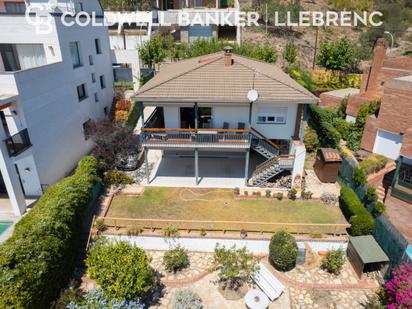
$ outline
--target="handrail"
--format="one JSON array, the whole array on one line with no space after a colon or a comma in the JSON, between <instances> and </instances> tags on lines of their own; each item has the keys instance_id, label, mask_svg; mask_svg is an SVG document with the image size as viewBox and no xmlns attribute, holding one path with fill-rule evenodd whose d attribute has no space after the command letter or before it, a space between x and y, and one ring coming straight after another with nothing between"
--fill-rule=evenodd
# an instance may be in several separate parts
<instances>
[{"instance_id":1,"label":"handrail","mask_svg":"<svg viewBox=\"0 0 412 309\"><path fill-rule=\"evenodd\" d=\"M197 129L192 129L172 128L144 128L143 127L142 132L186 132L191 133L204 132L208 132L229 133L250 133L250 130L227 129L203 129L205 128Z\"/></svg>"},{"instance_id":2,"label":"handrail","mask_svg":"<svg viewBox=\"0 0 412 309\"><path fill-rule=\"evenodd\" d=\"M273 163L273 161L277 161L283 158L283 159L287 159L294 158L294 155L281 155L270 159L264 162L260 165L259 164L255 170L255 173L257 173L269 166L269 165Z\"/></svg>"},{"instance_id":3,"label":"handrail","mask_svg":"<svg viewBox=\"0 0 412 309\"><path fill-rule=\"evenodd\" d=\"M271 141L265 136L261 133L252 127L251 126L250 130L258 135L264 140L272 146L278 150L280 149L280 147Z\"/></svg>"}]
</instances>

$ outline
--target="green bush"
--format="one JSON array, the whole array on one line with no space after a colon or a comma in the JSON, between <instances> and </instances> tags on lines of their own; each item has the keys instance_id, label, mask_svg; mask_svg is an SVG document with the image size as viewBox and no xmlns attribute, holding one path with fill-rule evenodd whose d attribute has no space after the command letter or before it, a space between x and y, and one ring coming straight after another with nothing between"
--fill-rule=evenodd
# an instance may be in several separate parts
<instances>
[{"instance_id":1,"label":"green bush","mask_svg":"<svg viewBox=\"0 0 412 309\"><path fill-rule=\"evenodd\" d=\"M310 152L315 152L319 144L319 140L316 131L310 128L305 131L305 132L303 141L307 151Z\"/></svg>"},{"instance_id":2,"label":"green bush","mask_svg":"<svg viewBox=\"0 0 412 309\"><path fill-rule=\"evenodd\" d=\"M125 185L134 183L134 182L133 178L129 176L125 173L121 171L117 170L113 170L104 173L104 180L106 184L112 185Z\"/></svg>"},{"instance_id":3,"label":"green bush","mask_svg":"<svg viewBox=\"0 0 412 309\"><path fill-rule=\"evenodd\" d=\"M301 193L301 197L303 200L307 200L312 199L313 193L314 192L308 191L302 191Z\"/></svg>"},{"instance_id":4,"label":"green bush","mask_svg":"<svg viewBox=\"0 0 412 309\"><path fill-rule=\"evenodd\" d=\"M332 121L333 115L329 114L327 110L319 107L317 105L311 104L309 107L310 122L312 126L316 131L318 135L321 145L334 148L339 144L341 137L340 133L333 127Z\"/></svg>"},{"instance_id":5,"label":"green bush","mask_svg":"<svg viewBox=\"0 0 412 309\"><path fill-rule=\"evenodd\" d=\"M379 171L385 167L388 161L389 160L385 157L381 155L377 154L374 154L369 156L359 164L359 167L363 169L366 174L369 174L374 173Z\"/></svg>"},{"instance_id":6,"label":"green bush","mask_svg":"<svg viewBox=\"0 0 412 309\"><path fill-rule=\"evenodd\" d=\"M105 223L103 219L98 219L97 221L96 219L95 226L96 230L98 234L99 234L103 232L107 229L108 226Z\"/></svg>"},{"instance_id":7,"label":"green bush","mask_svg":"<svg viewBox=\"0 0 412 309\"><path fill-rule=\"evenodd\" d=\"M366 202L369 203L376 201L378 198L378 194L375 188L371 186L368 186L365 197L366 197Z\"/></svg>"},{"instance_id":8,"label":"green bush","mask_svg":"<svg viewBox=\"0 0 412 309\"><path fill-rule=\"evenodd\" d=\"M281 200L282 200L284 196L282 192L277 192L276 195L276 199L280 201Z\"/></svg>"},{"instance_id":9,"label":"green bush","mask_svg":"<svg viewBox=\"0 0 412 309\"><path fill-rule=\"evenodd\" d=\"M187 250L180 246L178 246L173 249L169 250L164 254L163 261L163 265L165 266L166 270L170 272L174 272L174 273L180 270L189 266L189 258Z\"/></svg>"},{"instance_id":10,"label":"green bush","mask_svg":"<svg viewBox=\"0 0 412 309\"><path fill-rule=\"evenodd\" d=\"M353 179L356 186L358 186L365 185L367 182L367 177L364 171L361 167L357 166L356 168L355 166L354 172Z\"/></svg>"},{"instance_id":11,"label":"green bush","mask_svg":"<svg viewBox=\"0 0 412 309\"><path fill-rule=\"evenodd\" d=\"M377 202L374 207L374 213L377 215L379 215L385 212L386 207L385 206L382 202Z\"/></svg>"},{"instance_id":12,"label":"green bush","mask_svg":"<svg viewBox=\"0 0 412 309\"><path fill-rule=\"evenodd\" d=\"M91 249L85 262L90 276L93 279L98 283L110 298L116 298L120 300L134 300L143 296L152 289L155 279L150 263L150 259L142 249L131 245L127 241L113 242L100 240Z\"/></svg>"},{"instance_id":13,"label":"green bush","mask_svg":"<svg viewBox=\"0 0 412 309\"><path fill-rule=\"evenodd\" d=\"M66 285L74 269L74 257L77 248L83 213L92 197L92 190L94 185L99 179L97 173L98 163L95 158L89 156L82 159L73 175L65 178L49 188L36 204L32 210L23 217L15 226L13 234L7 241L0 245L0 308L48 308L51 301L57 297L61 288Z\"/></svg>"},{"instance_id":14,"label":"green bush","mask_svg":"<svg viewBox=\"0 0 412 309\"><path fill-rule=\"evenodd\" d=\"M173 226L167 226L163 228L162 228L161 232L164 237L178 237L179 235L179 231L177 227Z\"/></svg>"},{"instance_id":15,"label":"green bush","mask_svg":"<svg viewBox=\"0 0 412 309\"><path fill-rule=\"evenodd\" d=\"M297 243L295 239L291 234L286 231L280 231L275 233L272 237L270 241L269 248L269 259L276 269L283 271L287 271L291 269L295 266L297 257L298 249Z\"/></svg>"},{"instance_id":16,"label":"green bush","mask_svg":"<svg viewBox=\"0 0 412 309\"><path fill-rule=\"evenodd\" d=\"M297 196L297 190L294 188L293 188L289 190L288 193L288 198L292 200L296 200Z\"/></svg>"},{"instance_id":17,"label":"green bush","mask_svg":"<svg viewBox=\"0 0 412 309\"><path fill-rule=\"evenodd\" d=\"M375 222L371 214L367 210L361 202L356 194L352 189L346 187L342 187L340 193L340 206L343 213L351 225L351 235L355 236L371 234L375 226Z\"/></svg>"},{"instance_id":18,"label":"green bush","mask_svg":"<svg viewBox=\"0 0 412 309\"><path fill-rule=\"evenodd\" d=\"M352 124L351 124L344 119L340 118L334 118L333 121L333 125L335 128L340 134L344 140L347 140L351 132L352 128Z\"/></svg>"},{"instance_id":19,"label":"green bush","mask_svg":"<svg viewBox=\"0 0 412 309\"><path fill-rule=\"evenodd\" d=\"M342 269L345 262L346 257L345 256L345 252L341 249L340 248L336 250L331 250L327 252L326 256L323 259L321 263L321 268L327 271L332 274L339 275Z\"/></svg>"},{"instance_id":20,"label":"green bush","mask_svg":"<svg viewBox=\"0 0 412 309\"><path fill-rule=\"evenodd\" d=\"M132 107L130 108L128 116L126 120L126 123L127 125L132 127L133 128L135 127L141 114L140 107L141 106L137 103L139 102L134 102L133 104L132 102Z\"/></svg>"},{"instance_id":21,"label":"green bush","mask_svg":"<svg viewBox=\"0 0 412 309\"><path fill-rule=\"evenodd\" d=\"M283 53L283 58L291 64L295 62L298 52L297 46L292 43L294 42L287 42L285 49Z\"/></svg>"}]
</instances>

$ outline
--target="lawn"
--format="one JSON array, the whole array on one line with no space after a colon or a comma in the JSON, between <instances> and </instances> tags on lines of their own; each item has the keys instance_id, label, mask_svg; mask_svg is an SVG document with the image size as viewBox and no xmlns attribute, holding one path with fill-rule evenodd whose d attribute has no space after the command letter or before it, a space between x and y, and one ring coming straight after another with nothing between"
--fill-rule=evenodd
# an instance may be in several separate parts
<instances>
[{"instance_id":1,"label":"lawn","mask_svg":"<svg viewBox=\"0 0 412 309\"><path fill-rule=\"evenodd\" d=\"M129 196L119 195L114 197L107 216L121 218L177 220L231 221L237 221L271 223L297 223L320 224L337 224L346 222L339 208L326 206L316 201L293 201L285 199L281 201L275 199L245 200L238 200L234 199L232 190L214 189L190 189L180 188L146 187L144 196Z\"/></svg>"}]
</instances>

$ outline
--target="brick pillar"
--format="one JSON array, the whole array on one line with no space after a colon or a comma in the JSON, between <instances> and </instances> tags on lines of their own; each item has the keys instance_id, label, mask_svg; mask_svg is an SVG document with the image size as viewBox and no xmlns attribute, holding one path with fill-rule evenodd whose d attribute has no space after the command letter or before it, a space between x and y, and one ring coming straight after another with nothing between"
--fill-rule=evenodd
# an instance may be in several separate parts
<instances>
[{"instance_id":1,"label":"brick pillar","mask_svg":"<svg viewBox=\"0 0 412 309\"><path fill-rule=\"evenodd\" d=\"M380 85L379 76L386 54L386 51L388 47L387 41L383 38L380 38L376 41L373 53L373 58L366 83L365 92L370 93L376 92L379 88Z\"/></svg>"}]
</instances>

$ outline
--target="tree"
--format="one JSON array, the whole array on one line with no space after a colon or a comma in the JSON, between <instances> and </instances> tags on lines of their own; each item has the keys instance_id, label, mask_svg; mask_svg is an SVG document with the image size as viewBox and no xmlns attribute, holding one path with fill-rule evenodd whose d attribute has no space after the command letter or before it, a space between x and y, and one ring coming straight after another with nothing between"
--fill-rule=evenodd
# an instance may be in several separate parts
<instances>
[{"instance_id":1,"label":"tree","mask_svg":"<svg viewBox=\"0 0 412 309\"><path fill-rule=\"evenodd\" d=\"M155 281L152 269L150 265L150 259L143 250L124 241L115 243L107 241L99 240L89 253L86 260L86 264L90 277L96 281L110 298L116 298L120 300L135 300L143 296L152 289Z\"/></svg>"},{"instance_id":2,"label":"tree","mask_svg":"<svg viewBox=\"0 0 412 309\"><path fill-rule=\"evenodd\" d=\"M291 234L286 231L280 231L275 233L272 237L270 241L269 248L269 256L270 262L274 265L276 269L283 271L287 271L291 269L295 266L297 257L298 249L297 243L295 239Z\"/></svg>"},{"instance_id":3,"label":"tree","mask_svg":"<svg viewBox=\"0 0 412 309\"><path fill-rule=\"evenodd\" d=\"M143 47L140 50L140 55L142 60L144 64L151 68L153 68L155 64L157 64L165 60L166 55L165 48L165 40L163 37L156 35L157 36L152 36L149 41L145 43Z\"/></svg>"},{"instance_id":4,"label":"tree","mask_svg":"<svg viewBox=\"0 0 412 309\"><path fill-rule=\"evenodd\" d=\"M108 169L112 169L116 166L118 159L127 155L129 148L133 141L133 130L131 127L116 123L106 119L93 124L90 130L90 136L95 145L93 152L96 157L100 159L103 159Z\"/></svg>"},{"instance_id":5,"label":"tree","mask_svg":"<svg viewBox=\"0 0 412 309\"><path fill-rule=\"evenodd\" d=\"M355 51L353 43L346 38L341 39L336 41L322 41L317 59L317 64L327 69L332 70L349 71L357 67L358 63L355 57Z\"/></svg>"},{"instance_id":6,"label":"tree","mask_svg":"<svg viewBox=\"0 0 412 309\"><path fill-rule=\"evenodd\" d=\"M217 264L218 275L221 282L227 288L234 290L238 289L244 283L250 280L251 276L258 271L257 259L250 253L246 249L246 247L237 250L235 246L227 249L223 246L217 245L214 252L214 259Z\"/></svg>"},{"instance_id":7,"label":"tree","mask_svg":"<svg viewBox=\"0 0 412 309\"><path fill-rule=\"evenodd\" d=\"M297 47L292 42L288 42L285 47L285 49L283 53L283 58L291 64L293 64L296 60L297 55L298 51Z\"/></svg>"}]
</instances>

